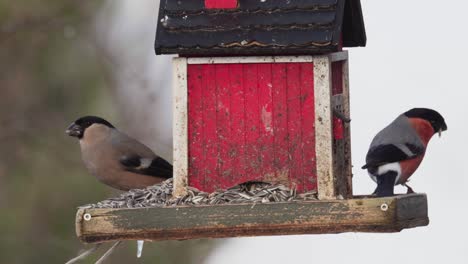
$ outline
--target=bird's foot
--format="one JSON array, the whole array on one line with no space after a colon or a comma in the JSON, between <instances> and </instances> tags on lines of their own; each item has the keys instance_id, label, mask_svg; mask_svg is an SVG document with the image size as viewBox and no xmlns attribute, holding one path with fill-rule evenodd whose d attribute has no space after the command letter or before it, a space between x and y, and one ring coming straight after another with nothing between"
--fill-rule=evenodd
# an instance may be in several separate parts
<instances>
[{"instance_id":1,"label":"bird's foot","mask_svg":"<svg viewBox=\"0 0 468 264\"><path fill-rule=\"evenodd\" d=\"M407 189L407 194L411 194L415 193L413 189L409 186L407 184L403 184Z\"/></svg>"}]
</instances>

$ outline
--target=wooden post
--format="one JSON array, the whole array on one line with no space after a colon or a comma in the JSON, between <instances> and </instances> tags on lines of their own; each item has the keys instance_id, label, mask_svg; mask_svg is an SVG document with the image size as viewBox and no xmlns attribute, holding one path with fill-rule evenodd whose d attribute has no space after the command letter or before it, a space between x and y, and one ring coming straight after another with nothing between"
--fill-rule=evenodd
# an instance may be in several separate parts
<instances>
[{"instance_id":1,"label":"wooden post","mask_svg":"<svg viewBox=\"0 0 468 264\"><path fill-rule=\"evenodd\" d=\"M345 135L345 142L344 151L345 153L344 157L345 165L345 169L344 173L346 174L348 186L347 187L348 196L346 198L351 198L353 193L352 180L353 176L352 171L352 165L351 142L351 132L350 123L344 123ZM343 107L344 105L343 114L347 117L351 117L350 110L350 103L349 80L349 61L347 52L346 60L343 61Z\"/></svg>"},{"instance_id":2,"label":"wooden post","mask_svg":"<svg viewBox=\"0 0 468 264\"><path fill-rule=\"evenodd\" d=\"M174 180L174 190L173 194L178 197L185 195L187 191L186 188L188 184L188 142L187 134L188 136L187 118L188 114L187 85L187 58L173 58L174 73L173 74L173 111L174 115L173 120L173 146L174 150L173 154Z\"/></svg>"},{"instance_id":3,"label":"wooden post","mask_svg":"<svg viewBox=\"0 0 468 264\"><path fill-rule=\"evenodd\" d=\"M314 80L315 102L315 121L316 155L318 190L318 199L336 199L333 165L333 148L332 125L331 87L331 64L329 56L319 56L314 58Z\"/></svg>"}]
</instances>

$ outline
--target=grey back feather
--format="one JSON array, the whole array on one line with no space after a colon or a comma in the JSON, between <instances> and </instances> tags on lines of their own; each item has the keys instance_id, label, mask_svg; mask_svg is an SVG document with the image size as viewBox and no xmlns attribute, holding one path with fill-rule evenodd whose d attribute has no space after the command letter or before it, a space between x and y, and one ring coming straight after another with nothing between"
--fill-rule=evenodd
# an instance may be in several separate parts
<instances>
[{"instance_id":1,"label":"grey back feather","mask_svg":"<svg viewBox=\"0 0 468 264\"><path fill-rule=\"evenodd\" d=\"M136 140L121 132L116 129L111 129L111 143L114 148L123 155L137 155L143 158L152 159L156 157L153 151L143 144Z\"/></svg>"},{"instance_id":2,"label":"grey back feather","mask_svg":"<svg viewBox=\"0 0 468 264\"><path fill-rule=\"evenodd\" d=\"M419 137L415 129L411 125L407 117L402 114L391 123L377 134L371 142L370 149L380 145L384 145L391 144L396 146L408 155L412 153L406 145L407 144L411 144L419 148L424 149L424 145L422 141Z\"/></svg>"}]
</instances>

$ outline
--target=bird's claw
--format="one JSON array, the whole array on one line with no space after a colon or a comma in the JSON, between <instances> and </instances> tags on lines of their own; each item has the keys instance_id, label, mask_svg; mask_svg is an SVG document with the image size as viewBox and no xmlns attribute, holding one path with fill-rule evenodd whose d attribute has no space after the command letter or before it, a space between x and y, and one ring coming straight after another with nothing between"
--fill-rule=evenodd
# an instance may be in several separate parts
<instances>
[{"instance_id":1,"label":"bird's claw","mask_svg":"<svg viewBox=\"0 0 468 264\"><path fill-rule=\"evenodd\" d=\"M409 186L406 184L403 185L407 188L407 194L411 194L415 193L413 189Z\"/></svg>"}]
</instances>

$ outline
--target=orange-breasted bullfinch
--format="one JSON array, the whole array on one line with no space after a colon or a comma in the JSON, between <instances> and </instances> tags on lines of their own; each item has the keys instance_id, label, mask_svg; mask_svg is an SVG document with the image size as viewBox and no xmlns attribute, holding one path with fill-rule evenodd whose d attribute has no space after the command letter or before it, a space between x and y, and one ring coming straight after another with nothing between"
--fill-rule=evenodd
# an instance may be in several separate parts
<instances>
[{"instance_id":1,"label":"orange-breasted bullfinch","mask_svg":"<svg viewBox=\"0 0 468 264\"><path fill-rule=\"evenodd\" d=\"M370 176L378 185L374 193L379 197L390 196L394 195L394 186L400 184L405 185L408 189L408 193L414 192L406 183L408 179L416 170L422 161L429 141L434 134L447 130L447 126L443 117L435 110L424 108L414 108L397 117L394 121L378 133L371 142L369 150L366 156L366 163L361 169L367 169Z\"/></svg>"},{"instance_id":2,"label":"orange-breasted bullfinch","mask_svg":"<svg viewBox=\"0 0 468 264\"><path fill-rule=\"evenodd\" d=\"M68 135L79 139L81 149L82 159L89 172L97 178L101 182L114 188L126 191L130 189L138 188L142 188L159 183L164 180L172 177L173 170L172 165L165 160L155 154L148 147L118 130L109 122L99 117L93 116L86 116L78 119L70 125L66 131Z\"/></svg>"}]
</instances>

